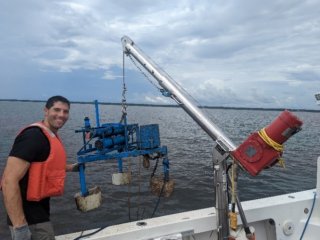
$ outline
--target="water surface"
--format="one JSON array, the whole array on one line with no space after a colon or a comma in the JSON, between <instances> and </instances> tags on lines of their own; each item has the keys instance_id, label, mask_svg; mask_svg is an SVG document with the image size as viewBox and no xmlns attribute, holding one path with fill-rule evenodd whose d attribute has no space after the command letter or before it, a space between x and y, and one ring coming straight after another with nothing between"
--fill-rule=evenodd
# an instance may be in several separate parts
<instances>
[{"instance_id":1,"label":"water surface","mask_svg":"<svg viewBox=\"0 0 320 240\"><path fill-rule=\"evenodd\" d=\"M176 185L172 198L162 199L155 216L159 216L208 207L213 207L214 201L212 162L211 157L213 142L181 108L162 107L129 106L128 111L128 123L137 123L141 125L155 123L159 124L162 144L168 147L169 153L171 177L175 180ZM87 164L86 169L87 183L89 187L97 185L101 187L103 195L103 204L99 209L83 214L75 209L74 194L80 191L79 186L79 178L77 173L68 173L64 197L52 198L51 204L52 220L57 234L61 234L147 218L151 216L158 198L149 193L149 180L152 169L147 170L141 167L138 159L131 159L130 167L133 174L133 183L129 186L112 186L111 181L111 174L117 172L117 163L113 161L104 161ZM286 161L286 169L275 167L264 171L256 177L252 177L241 171L239 181L240 199L247 200L315 188L316 166L316 161L318 154L320 124L318 112L294 112L304 121L303 130L286 142L284 157ZM279 111L216 109L204 109L214 122L237 146L251 133L258 130L267 125L281 113ZM13 141L18 131L28 124L42 119L44 103L24 102L0 102L0 129L1 133L0 150L0 174L2 172ZM94 124L95 114L93 105L87 104L73 104L69 122L59 131L68 152L68 162L76 162L76 153L81 146L81 135L73 131L82 127L84 117L88 115ZM121 117L121 107L114 105L100 105L101 123L118 122ZM6 216L1 196L0 201L0 239L9 239L9 232L6 225ZM128 169L128 161L126 161L123 168Z\"/></svg>"}]
</instances>

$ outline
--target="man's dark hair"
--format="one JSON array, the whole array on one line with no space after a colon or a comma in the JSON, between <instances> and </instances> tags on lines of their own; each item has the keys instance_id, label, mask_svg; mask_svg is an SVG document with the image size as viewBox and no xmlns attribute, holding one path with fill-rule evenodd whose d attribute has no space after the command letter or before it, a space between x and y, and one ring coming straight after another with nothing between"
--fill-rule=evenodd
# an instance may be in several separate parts
<instances>
[{"instance_id":1,"label":"man's dark hair","mask_svg":"<svg viewBox=\"0 0 320 240\"><path fill-rule=\"evenodd\" d=\"M70 107L70 103L68 99L62 96L53 96L49 98L46 103L45 107L48 109L50 109L54 104L54 103L59 101L65 103Z\"/></svg>"}]
</instances>

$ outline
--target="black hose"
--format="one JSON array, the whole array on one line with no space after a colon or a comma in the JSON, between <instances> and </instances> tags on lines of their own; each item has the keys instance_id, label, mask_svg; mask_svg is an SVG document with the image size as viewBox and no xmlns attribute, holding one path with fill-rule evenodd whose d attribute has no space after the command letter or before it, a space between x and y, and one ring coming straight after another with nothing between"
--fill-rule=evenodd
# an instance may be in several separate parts
<instances>
[{"instance_id":1,"label":"black hose","mask_svg":"<svg viewBox=\"0 0 320 240\"><path fill-rule=\"evenodd\" d=\"M79 240L85 237L91 236L101 231L107 227L107 226L103 227L102 227L91 233L90 233L83 235L80 236L72 240Z\"/></svg>"},{"instance_id":2,"label":"black hose","mask_svg":"<svg viewBox=\"0 0 320 240\"><path fill-rule=\"evenodd\" d=\"M152 214L151 217L151 218L155 216L154 215L159 205L162 194L166 183L166 181L164 181L164 182L161 189L158 199Z\"/></svg>"}]
</instances>

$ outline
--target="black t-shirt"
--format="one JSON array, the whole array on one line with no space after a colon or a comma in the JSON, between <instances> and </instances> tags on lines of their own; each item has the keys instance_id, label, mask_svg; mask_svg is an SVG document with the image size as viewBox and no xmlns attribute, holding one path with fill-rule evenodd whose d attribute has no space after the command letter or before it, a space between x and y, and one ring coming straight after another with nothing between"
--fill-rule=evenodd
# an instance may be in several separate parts
<instances>
[{"instance_id":1,"label":"black t-shirt","mask_svg":"<svg viewBox=\"0 0 320 240\"><path fill-rule=\"evenodd\" d=\"M31 163L44 161L48 158L50 151L50 145L49 141L42 131L39 127L30 127L21 132L16 138L10 153L9 156L12 156L23 159ZM28 180L29 172L28 170L24 177L19 182L20 186L23 205L25 216L28 224L34 224L49 221L50 213L50 198L46 198L39 201L27 201L26 196L28 185ZM8 217L8 224L12 225L10 220Z\"/></svg>"}]
</instances>

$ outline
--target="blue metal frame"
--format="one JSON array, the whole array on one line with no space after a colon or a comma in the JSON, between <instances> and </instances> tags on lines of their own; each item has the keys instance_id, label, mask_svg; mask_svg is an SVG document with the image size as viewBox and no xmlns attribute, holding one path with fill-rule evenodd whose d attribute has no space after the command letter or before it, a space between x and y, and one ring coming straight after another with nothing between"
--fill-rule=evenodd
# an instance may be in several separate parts
<instances>
[{"instance_id":1,"label":"blue metal frame","mask_svg":"<svg viewBox=\"0 0 320 240\"><path fill-rule=\"evenodd\" d=\"M169 180L169 161L167 155L168 151L166 146L160 146L160 141L159 126L155 124L140 126L137 124L127 124L126 116L124 116L124 124L120 123L112 123L100 124L100 118L99 114L98 101L95 99L96 127L91 127L90 120L87 116L84 120L84 127L79 130L76 130L77 133L82 133L83 145L77 153L77 158L79 165L79 173L81 193L82 196L87 196L88 194L85 177L85 164L90 162L110 160L116 159L118 162L118 170L121 174L123 171L123 158L132 157L136 157L146 155L159 157L163 158L163 172L166 180Z\"/></svg>"}]
</instances>

